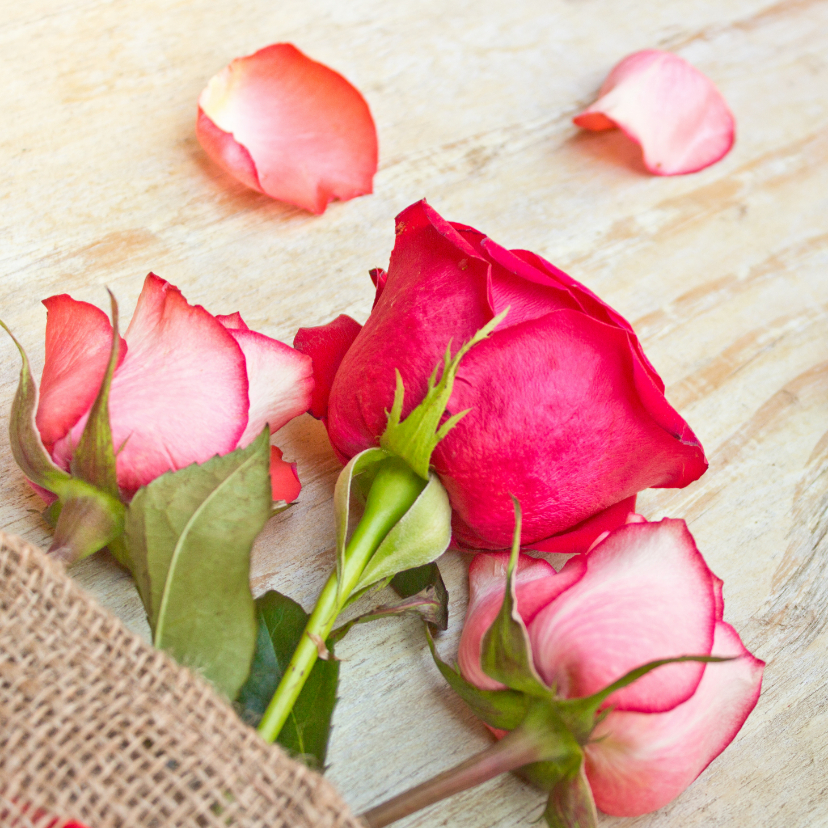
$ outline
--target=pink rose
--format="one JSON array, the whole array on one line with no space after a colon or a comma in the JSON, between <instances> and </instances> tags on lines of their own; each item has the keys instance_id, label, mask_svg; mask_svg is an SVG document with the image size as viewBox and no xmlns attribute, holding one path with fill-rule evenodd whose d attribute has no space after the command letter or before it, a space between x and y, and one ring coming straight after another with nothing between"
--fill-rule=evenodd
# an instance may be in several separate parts
<instances>
[{"instance_id":1,"label":"pink rose","mask_svg":"<svg viewBox=\"0 0 828 828\"><path fill-rule=\"evenodd\" d=\"M508 307L506 318L487 340L475 346L461 363L445 416L470 411L437 447L431 460L452 501L454 540L477 549L509 547L513 529L512 493L524 509L523 543L550 551L583 551L601 531L618 526L633 509L636 492L648 487L682 487L700 477L707 465L699 440L663 397L663 383L647 359L629 323L578 282L532 252L506 250L471 227L447 222L423 201L406 209L397 219L397 236L388 271L372 271L378 297L364 328L344 315L325 327L299 329L294 346L313 357L317 385L311 413L325 420L334 449L343 461L378 442L392 404L397 368L405 384L404 417L423 398L429 376L449 345L455 351L496 315Z\"/></svg>"},{"instance_id":2,"label":"pink rose","mask_svg":"<svg viewBox=\"0 0 828 828\"><path fill-rule=\"evenodd\" d=\"M683 521L666 519L653 524L635 516L636 521L612 532L586 555L570 559L558 575L547 562L521 554L515 576L517 608L528 630L534 665L542 680L563 698L585 697L599 691L633 669L653 660L689 655L733 656L735 660L719 663L681 663L661 667L610 696L603 707L611 712L596 726L585 748L586 772L597 806L608 814L631 817L660 808L679 795L734 738L758 700L764 663L747 652L735 630L723 620L722 582L708 568ZM466 679L483 689L502 687L480 669L481 642L503 602L508 553L477 555L470 566L470 598L458 655L459 666Z\"/></svg>"},{"instance_id":3,"label":"pink rose","mask_svg":"<svg viewBox=\"0 0 828 828\"><path fill-rule=\"evenodd\" d=\"M282 343L249 329L238 313L215 317L200 306L190 306L177 288L150 273L146 279L132 319L122 342L109 400L109 411L117 462L118 483L126 498L161 474L248 445L266 424L274 431L309 407L313 385L310 359ZM97 307L61 294L43 301L47 308L46 351L36 423L47 451L58 465L67 470L103 378L111 346L112 329L108 317ZM293 468L281 459L281 452L274 446L270 457L274 499L294 500L300 487Z\"/></svg>"}]
</instances>

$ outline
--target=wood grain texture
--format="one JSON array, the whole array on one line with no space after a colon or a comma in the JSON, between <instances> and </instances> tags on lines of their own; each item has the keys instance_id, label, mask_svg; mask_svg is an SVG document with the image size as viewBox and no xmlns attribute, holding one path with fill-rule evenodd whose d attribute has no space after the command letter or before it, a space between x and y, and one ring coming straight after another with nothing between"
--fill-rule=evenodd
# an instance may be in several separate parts
<instances>
[{"instance_id":1,"label":"wood grain texture","mask_svg":"<svg viewBox=\"0 0 828 828\"><path fill-rule=\"evenodd\" d=\"M685 517L713 570L725 579L726 617L768 666L760 705L735 742L686 793L658 813L630 821L603 817L600 825L645 828L760 825L805 828L828 825L828 708L826 704L828 504L828 1L678 0L523 0L423 0L419 4L323 0L233 3L228 0L36 0L23 4L0 0L3 128L0 139L5 184L0 197L0 314L27 347L36 366L42 363L45 312L37 301L60 291L104 306L109 285L128 319L146 272L153 270L215 313L240 310L253 328L290 342L298 325L319 324L344 311L364 321L373 300L367 269L388 262L395 213L424 195L446 218L474 225L506 246L533 249L587 284L633 322L674 403L705 444L712 466L702 479L686 490L645 492L639 508L650 517ZM211 164L194 140L195 99L208 78L232 58L286 40L340 71L363 91L378 122L381 162L373 196L334 206L317 218L244 189ZM443 685L413 624L394 620L356 628L342 646L342 699L336 711L329 776L357 810L464 759L487 743L487 735ZM737 115L737 146L722 162L697 175L665 179L644 174L638 150L618 133L582 134L570 117L591 100L611 65L632 51L652 47L676 50L716 81ZM275 586L309 607L332 564L333 519L329 503L338 467L320 424L305 417L286 426L278 442L297 463L305 486L298 506L270 522L256 545L253 579L257 592ZM408 819L408 828L528 826L541 814L538 793L509 776ZM42 546L48 541L38 499L24 483L3 436L0 440L0 525ZM129 578L101 555L76 567L77 578L134 629L147 629ZM443 568L452 597L452 622L439 647L452 656L464 609L466 559L450 553ZM17 354L7 341L0 361L0 411L8 411L17 378Z\"/></svg>"}]
</instances>

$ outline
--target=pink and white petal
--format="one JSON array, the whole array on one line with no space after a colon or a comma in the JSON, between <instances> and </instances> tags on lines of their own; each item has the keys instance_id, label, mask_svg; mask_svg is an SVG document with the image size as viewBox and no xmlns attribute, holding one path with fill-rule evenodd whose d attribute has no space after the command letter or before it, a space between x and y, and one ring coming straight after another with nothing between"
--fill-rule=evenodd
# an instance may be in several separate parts
<instances>
[{"instance_id":1,"label":"pink and white petal","mask_svg":"<svg viewBox=\"0 0 828 828\"><path fill-rule=\"evenodd\" d=\"M233 313L225 315L216 315L215 319L219 322L226 328L230 330L250 330L238 311Z\"/></svg>"},{"instance_id":2,"label":"pink and white petal","mask_svg":"<svg viewBox=\"0 0 828 828\"><path fill-rule=\"evenodd\" d=\"M598 807L606 813L619 816L636 816L661 808L685 790L698 776L733 740L757 702L760 692L764 663L751 655L744 647L734 629L724 622L717 622L713 651L714 655L739 657L733 661L708 664L696 693L689 700L667 712L656 714L613 712L594 730L593 740L586 748L586 772Z\"/></svg>"},{"instance_id":3,"label":"pink and white petal","mask_svg":"<svg viewBox=\"0 0 828 828\"><path fill-rule=\"evenodd\" d=\"M469 602L458 651L458 664L464 677L477 686L486 689L497 689L503 686L484 673L480 665L482 640L500 610L505 592L506 577L510 553L480 553L474 557L469 569ZM585 565L565 566L559 575L547 561L520 554L515 575L515 589L518 612L527 625L540 610L566 590L582 576L585 569Z\"/></svg>"},{"instance_id":4,"label":"pink and white petal","mask_svg":"<svg viewBox=\"0 0 828 828\"><path fill-rule=\"evenodd\" d=\"M658 523L632 523L614 531L585 557L587 573L555 602L539 612L529 627L535 663L541 677L566 698L592 695L635 668L653 660L688 655L708 655L711 650L716 619L713 577L683 521L666 519ZM607 707L651 713L667 710L688 699L697 688L705 666L698 662L663 666L609 697Z\"/></svg>"},{"instance_id":5,"label":"pink and white petal","mask_svg":"<svg viewBox=\"0 0 828 828\"><path fill-rule=\"evenodd\" d=\"M261 192L265 192L260 184L256 166L249 152L245 147L238 143L232 134L219 128L199 105L196 126L196 135L199 142L210 157L215 163L235 178L250 188Z\"/></svg>"},{"instance_id":6,"label":"pink and white petal","mask_svg":"<svg viewBox=\"0 0 828 828\"><path fill-rule=\"evenodd\" d=\"M239 441L241 447L248 445L261 431L267 423L273 433L293 418L307 411L310 405L314 383L312 362L311 358L285 344L259 333L248 330L231 329L230 332L244 353L249 387L249 406L247 426Z\"/></svg>"},{"instance_id":7,"label":"pink and white petal","mask_svg":"<svg viewBox=\"0 0 828 828\"><path fill-rule=\"evenodd\" d=\"M247 423L248 385L244 355L232 335L202 307L189 305L178 289L151 273L146 280L126 335L129 352L114 377L110 397L110 415L116 452L119 484L128 494L161 474L235 449ZM84 423L83 419L55 448L56 453L72 440L76 446Z\"/></svg>"},{"instance_id":8,"label":"pink and white petal","mask_svg":"<svg viewBox=\"0 0 828 828\"><path fill-rule=\"evenodd\" d=\"M348 315L341 315L326 325L299 329L294 340L294 349L311 357L313 365L314 386L310 408L311 415L318 419L326 419L331 388L335 377L343 358L363 327Z\"/></svg>"},{"instance_id":9,"label":"pink and white petal","mask_svg":"<svg viewBox=\"0 0 828 828\"><path fill-rule=\"evenodd\" d=\"M720 160L732 148L735 132L735 122L726 102L711 80L677 55L656 50L646 50L627 57L613 69L600 91L598 100L573 120L584 129L602 130L615 124L642 147L645 165L650 172L660 175L672 175L696 172Z\"/></svg>"},{"instance_id":10,"label":"pink and white petal","mask_svg":"<svg viewBox=\"0 0 828 828\"><path fill-rule=\"evenodd\" d=\"M634 513L636 500L636 494L601 511L567 531L557 535L530 544L531 549L548 553L578 554L585 553L590 549L598 537L626 523L630 515Z\"/></svg>"},{"instance_id":11,"label":"pink and white petal","mask_svg":"<svg viewBox=\"0 0 828 828\"><path fill-rule=\"evenodd\" d=\"M270 446L271 458L270 471L273 501L283 500L289 503L297 499L301 491L301 486L295 464L283 460L283 453L277 446Z\"/></svg>"},{"instance_id":12,"label":"pink and white petal","mask_svg":"<svg viewBox=\"0 0 828 828\"><path fill-rule=\"evenodd\" d=\"M36 423L46 449L50 451L55 443L65 435L89 409L97 396L108 362L112 343L112 327L105 313L93 305L75 300L65 294L47 298L43 303L47 309L45 361L40 387ZM126 343L121 339L119 366L127 353Z\"/></svg>"},{"instance_id":13,"label":"pink and white petal","mask_svg":"<svg viewBox=\"0 0 828 828\"><path fill-rule=\"evenodd\" d=\"M345 200L372 192L372 180L377 168L378 148L375 125L365 99L346 79L323 64L313 61L289 43L270 45L249 56L237 59L213 78L199 98L198 136L207 152L225 168L254 189L319 214L333 198ZM231 135L239 149L231 151L215 131L202 127L202 115L220 132Z\"/></svg>"}]
</instances>

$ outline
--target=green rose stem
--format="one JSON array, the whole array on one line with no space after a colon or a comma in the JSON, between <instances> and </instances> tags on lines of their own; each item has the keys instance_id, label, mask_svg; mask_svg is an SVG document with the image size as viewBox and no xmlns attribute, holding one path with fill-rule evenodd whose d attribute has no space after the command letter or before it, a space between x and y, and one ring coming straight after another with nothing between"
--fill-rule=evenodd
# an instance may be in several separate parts
<instances>
[{"instance_id":1,"label":"green rose stem","mask_svg":"<svg viewBox=\"0 0 828 828\"><path fill-rule=\"evenodd\" d=\"M449 344L442 364L435 367L422 402L403 420L404 386L399 372L394 400L379 448L369 449L354 457L340 476L334 496L339 522L337 566L325 585L287 669L258 726L259 734L270 743L277 739L320 653L325 654L325 642L339 614L354 596L374 584L385 583L398 572L432 562L445 550L450 539L451 509L444 489L430 469L430 458L438 443L467 412L463 411L443 419L460 361L470 348L487 337L507 313L508 308L481 329L452 356ZM372 479L364 512L349 542L345 544L351 481L355 475L367 473L370 468Z\"/></svg>"},{"instance_id":2,"label":"green rose stem","mask_svg":"<svg viewBox=\"0 0 828 828\"><path fill-rule=\"evenodd\" d=\"M258 727L259 734L271 743L277 738L319 654L320 648L330 633L338 616L347 603L371 557L390 531L411 507L428 482L414 472L406 462L395 456L381 462L368 496L364 513L346 548L345 556L348 563L343 572L341 586L336 570L331 574L319 598L298 646L272 699Z\"/></svg>"},{"instance_id":3,"label":"green rose stem","mask_svg":"<svg viewBox=\"0 0 828 828\"><path fill-rule=\"evenodd\" d=\"M549 757L544 753L542 740L535 737L529 729L522 728L511 732L485 750L462 763L405 792L394 797L360 815L361 821L369 828L381 828L453 795L481 784L503 774Z\"/></svg>"}]
</instances>

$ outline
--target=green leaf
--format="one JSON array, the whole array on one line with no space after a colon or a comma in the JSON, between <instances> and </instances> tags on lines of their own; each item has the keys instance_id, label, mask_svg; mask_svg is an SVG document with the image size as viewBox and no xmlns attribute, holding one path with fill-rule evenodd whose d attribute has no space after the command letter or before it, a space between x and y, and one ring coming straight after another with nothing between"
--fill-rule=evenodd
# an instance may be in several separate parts
<instances>
[{"instance_id":1,"label":"green leaf","mask_svg":"<svg viewBox=\"0 0 828 828\"><path fill-rule=\"evenodd\" d=\"M437 562L432 562L427 564L397 573L391 580L390 584L400 597L407 598L421 592L428 587L439 585L438 590L447 593Z\"/></svg>"},{"instance_id":2,"label":"green leaf","mask_svg":"<svg viewBox=\"0 0 828 828\"><path fill-rule=\"evenodd\" d=\"M514 690L486 690L478 688L469 682L456 670L452 668L439 657L430 631L426 628L427 641L435 664L447 682L478 718L490 726L502 730L513 730L523 722L531 702L530 696Z\"/></svg>"},{"instance_id":3,"label":"green leaf","mask_svg":"<svg viewBox=\"0 0 828 828\"><path fill-rule=\"evenodd\" d=\"M388 533L370 559L355 589L360 590L393 576L400 572L433 562L446 550L451 538L451 508L446 491L435 474L430 473L427 484L412 505Z\"/></svg>"},{"instance_id":4,"label":"green leaf","mask_svg":"<svg viewBox=\"0 0 828 828\"><path fill-rule=\"evenodd\" d=\"M45 448L35 423L35 418L38 402L38 388L32 376L29 362L25 351L6 325L0 320L0 325L5 329L18 349L22 362L18 387L12 405L9 427L10 445L16 462L26 477L34 483L56 494L60 495L71 478L67 473L55 465Z\"/></svg>"},{"instance_id":5,"label":"green leaf","mask_svg":"<svg viewBox=\"0 0 828 828\"><path fill-rule=\"evenodd\" d=\"M449 418L443 425L439 425L451 395L454 381L460 362L469 349L487 337L507 314L508 308L478 331L452 358L449 343L443 362L441 378L437 382L437 376L440 366L436 366L428 382L428 389L423 400L404 421L400 422L404 401L404 387L400 372L396 371L396 387L394 399L386 428L380 440L381 448L404 459L419 476L428 480L430 458L436 446L468 411L461 412Z\"/></svg>"},{"instance_id":6,"label":"green leaf","mask_svg":"<svg viewBox=\"0 0 828 828\"><path fill-rule=\"evenodd\" d=\"M256 651L249 679L239 693L236 705L242 718L253 727L257 726L281 679L308 620L308 616L299 604L272 590L256 600L256 608L259 626ZM315 663L307 680L277 740L284 747L318 770L324 767L339 676L339 662L333 659L327 661L319 659Z\"/></svg>"},{"instance_id":7,"label":"green leaf","mask_svg":"<svg viewBox=\"0 0 828 828\"><path fill-rule=\"evenodd\" d=\"M506 588L502 605L492 625L483 637L481 648L481 667L487 675L510 688L536 696L552 699L552 692L541 680L535 669L527 630L517 610L513 575L518 561L522 519L520 505L513 497L515 512L515 529L510 561L508 566Z\"/></svg>"},{"instance_id":8,"label":"green leaf","mask_svg":"<svg viewBox=\"0 0 828 828\"><path fill-rule=\"evenodd\" d=\"M247 447L159 477L137 492L128 509L125 536L132 568L154 635L154 644L175 656L179 661L201 671L225 696L233 699L248 676L257 634L254 603L249 587L249 562L252 545L271 512L271 489L269 473L269 432L267 428Z\"/></svg>"},{"instance_id":9,"label":"green leaf","mask_svg":"<svg viewBox=\"0 0 828 828\"><path fill-rule=\"evenodd\" d=\"M117 480L116 465L108 407L108 401L113 375L118 362L120 346L120 338L118 324L118 305L112 293L108 291L110 296L112 317L112 341L109 361L97 396L90 410L89 416L81 438L72 458L71 469L73 475L93 485L116 499L120 497Z\"/></svg>"},{"instance_id":10,"label":"green leaf","mask_svg":"<svg viewBox=\"0 0 828 828\"><path fill-rule=\"evenodd\" d=\"M360 476L371 478L375 475L381 462L388 458L388 454L380 449L374 448L361 452L353 457L338 476L334 492L334 508L337 531L337 543L336 566L338 582L341 588L345 563L345 553L348 535L352 485L356 478ZM341 605L347 596L338 595L337 603Z\"/></svg>"},{"instance_id":11,"label":"green leaf","mask_svg":"<svg viewBox=\"0 0 828 828\"><path fill-rule=\"evenodd\" d=\"M585 773L583 760L575 772L567 775L555 784L551 789L547 805L543 815L549 828L597 828L597 812L591 789Z\"/></svg>"}]
</instances>

